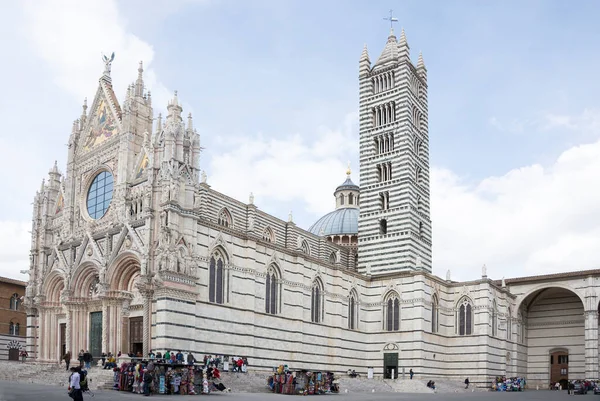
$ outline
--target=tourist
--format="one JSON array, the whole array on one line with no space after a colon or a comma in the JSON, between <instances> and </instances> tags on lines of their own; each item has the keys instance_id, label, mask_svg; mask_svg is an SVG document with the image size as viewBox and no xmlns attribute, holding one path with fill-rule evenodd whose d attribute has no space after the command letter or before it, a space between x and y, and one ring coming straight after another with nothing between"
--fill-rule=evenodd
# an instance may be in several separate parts
<instances>
[{"instance_id":1,"label":"tourist","mask_svg":"<svg viewBox=\"0 0 600 401\"><path fill-rule=\"evenodd\" d=\"M162 358L162 354L159 350L157 353L156 351L156 358L157 360L161 360Z\"/></svg>"},{"instance_id":2,"label":"tourist","mask_svg":"<svg viewBox=\"0 0 600 401\"><path fill-rule=\"evenodd\" d=\"M89 370L91 367L92 359L93 359L91 354L88 349L87 349L83 355L83 360L85 363L85 368Z\"/></svg>"},{"instance_id":3,"label":"tourist","mask_svg":"<svg viewBox=\"0 0 600 401\"><path fill-rule=\"evenodd\" d=\"M101 356L102 362L102 366L104 366L106 361L107 355L105 352L102 352Z\"/></svg>"},{"instance_id":4,"label":"tourist","mask_svg":"<svg viewBox=\"0 0 600 401\"><path fill-rule=\"evenodd\" d=\"M190 351L187 356L187 361L188 365L195 365L193 364L197 361L196 360L192 353Z\"/></svg>"},{"instance_id":5,"label":"tourist","mask_svg":"<svg viewBox=\"0 0 600 401\"><path fill-rule=\"evenodd\" d=\"M25 362L27 357L28 357L28 354L26 350L22 350L20 353L21 359L22 357L22 359L23 364Z\"/></svg>"},{"instance_id":6,"label":"tourist","mask_svg":"<svg viewBox=\"0 0 600 401\"><path fill-rule=\"evenodd\" d=\"M112 353L109 353L108 355L108 359L105 365L104 364L104 369L111 369L116 367L116 361Z\"/></svg>"},{"instance_id":7,"label":"tourist","mask_svg":"<svg viewBox=\"0 0 600 401\"><path fill-rule=\"evenodd\" d=\"M468 389L470 383L469 378L466 378L464 382L466 386L465 389Z\"/></svg>"},{"instance_id":8,"label":"tourist","mask_svg":"<svg viewBox=\"0 0 600 401\"><path fill-rule=\"evenodd\" d=\"M412 369L410 369L409 373L411 381L413 378L414 373Z\"/></svg>"},{"instance_id":9,"label":"tourist","mask_svg":"<svg viewBox=\"0 0 600 401\"><path fill-rule=\"evenodd\" d=\"M83 357L84 353L84 352L83 348L79 353L78 355L78 359L80 367L81 368L83 367L84 361Z\"/></svg>"},{"instance_id":10,"label":"tourist","mask_svg":"<svg viewBox=\"0 0 600 401\"><path fill-rule=\"evenodd\" d=\"M170 362L170 359L171 355L169 350L167 350L164 355L165 362L168 363Z\"/></svg>"},{"instance_id":11,"label":"tourist","mask_svg":"<svg viewBox=\"0 0 600 401\"><path fill-rule=\"evenodd\" d=\"M179 350L176 355L176 360L178 364L183 364L184 358L183 353Z\"/></svg>"},{"instance_id":12,"label":"tourist","mask_svg":"<svg viewBox=\"0 0 600 401\"><path fill-rule=\"evenodd\" d=\"M155 355L153 351L151 349L150 352L149 351L148 356L150 360L155 359Z\"/></svg>"},{"instance_id":13,"label":"tourist","mask_svg":"<svg viewBox=\"0 0 600 401\"><path fill-rule=\"evenodd\" d=\"M150 394L150 389L153 379L152 371L149 369L145 369L147 370L143 370L143 392L144 396L149 396Z\"/></svg>"},{"instance_id":14,"label":"tourist","mask_svg":"<svg viewBox=\"0 0 600 401\"><path fill-rule=\"evenodd\" d=\"M177 360L177 354L173 352L171 352L170 357L170 362L171 364L175 364Z\"/></svg>"},{"instance_id":15,"label":"tourist","mask_svg":"<svg viewBox=\"0 0 600 401\"><path fill-rule=\"evenodd\" d=\"M69 368L71 360L71 355L70 351L68 351L62 356L62 360L64 360L66 365L66 370L69 371Z\"/></svg>"},{"instance_id":16,"label":"tourist","mask_svg":"<svg viewBox=\"0 0 600 401\"><path fill-rule=\"evenodd\" d=\"M80 385L80 373L79 373L81 369L78 367L74 367L70 369L72 373L70 377L68 390L71 398L75 401L83 401L82 391Z\"/></svg>"}]
</instances>

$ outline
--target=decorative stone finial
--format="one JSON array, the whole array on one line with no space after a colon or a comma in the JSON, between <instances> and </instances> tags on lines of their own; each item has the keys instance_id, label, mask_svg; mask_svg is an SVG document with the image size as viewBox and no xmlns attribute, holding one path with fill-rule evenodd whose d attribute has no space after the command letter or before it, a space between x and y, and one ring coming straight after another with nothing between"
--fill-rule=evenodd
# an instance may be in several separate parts
<instances>
[{"instance_id":1,"label":"decorative stone finial","mask_svg":"<svg viewBox=\"0 0 600 401\"><path fill-rule=\"evenodd\" d=\"M83 107L82 105L83 110L83 114L85 115L87 111L87 98L88 97L84 98Z\"/></svg>"},{"instance_id":2,"label":"decorative stone finial","mask_svg":"<svg viewBox=\"0 0 600 401\"><path fill-rule=\"evenodd\" d=\"M505 278L503 276L502 281L502 287L505 288L506 286Z\"/></svg>"},{"instance_id":3,"label":"decorative stone finial","mask_svg":"<svg viewBox=\"0 0 600 401\"><path fill-rule=\"evenodd\" d=\"M449 270L447 270L446 277L446 281L451 281L451 271Z\"/></svg>"},{"instance_id":4,"label":"decorative stone finial","mask_svg":"<svg viewBox=\"0 0 600 401\"><path fill-rule=\"evenodd\" d=\"M288 221L289 223L293 223L293 216L292 211L290 211L288 217Z\"/></svg>"},{"instance_id":5,"label":"decorative stone finial","mask_svg":"<svg viewBox=\"0 0 600 401\"><path fill-rule=\"evenodd\" d=\"M192 116L191 111L188 115L188 127L187 125L188 130L192 131L193 129Z\"/></svg>"},{"instance_id":6,"label":"decorative stone finial","mask_svg":"<svg viewBox=\"0 0 600 401\"><path fill-rule=\"evenodd\" d=\"M351 173L350 160L349 162L348 160L347 164L347 168L346 173L348 177L349 179L351 175Z\"/></svg>"},{"instance_id":7,"label":"decorative stone finial","mask_svg":"<svg viewBox=\"0 0 600 401\"><path fill-rule=\"evenodd\" d=\"M250 205L254 205L254 196L252 192L250 192L249 197L249 203Z\"/></svg>"},{"instance_id":8,"label":"decorative stone finial","mask_svg":"<svg viewBox=\"0 0 600 401\"><path fill-rule=\"evenodd\" d=\"M205 171L203 169L201 176L201 182L205 184L207 183L207 175Z\"/></svg>"},{"instance_id":9,"label":"decorative stone finial","mask_svg":"<svg viewBox=\"0 0 600 401\"><path fill-rule=\"evenodd\" d=\"M487 278L487 269L485 263L482 267L482 278Z\"/></svg>"},{"instance_id":10,"label":"decorative stone finial","mask_svg":"<svg viewBox=\"0 0 600 401\"><path fill-rule=\"evenodd\" d=\"M156 126L157 133L160 133L162 130L162 115L163 114L159 113L157 119L157 128Z\"/></svg>"}]
</instances>

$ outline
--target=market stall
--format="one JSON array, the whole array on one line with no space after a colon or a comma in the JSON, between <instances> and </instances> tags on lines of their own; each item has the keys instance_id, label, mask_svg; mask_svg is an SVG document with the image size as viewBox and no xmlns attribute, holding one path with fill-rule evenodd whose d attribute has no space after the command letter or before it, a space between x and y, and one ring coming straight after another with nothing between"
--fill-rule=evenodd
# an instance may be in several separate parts
<instances>
[{"instance_id":1,"label":"market stall","mask_svg":"<svg viewBox=\"0 0 600 401\"><path fill-rule=\"evenodd\" d=\"M519 377L508 378L504 377L497 377L492 384L492 390L499 391L524 391L526 383L525 378Z\"/></svg>"},{"instance_id":2,"label":"market stall","mask_svg":"<svg viewBox=\"0 0 600 401\"><path fill-rule=\"evenodd\" d=\"M304 370L293 371L288 369L287 365L281 365L274 369L274 374L268 378L268 385L274 393L287 394L317 395L335 393L340 392L333 373L329 372L312 371Z\"/></svg>"}]
</instances>

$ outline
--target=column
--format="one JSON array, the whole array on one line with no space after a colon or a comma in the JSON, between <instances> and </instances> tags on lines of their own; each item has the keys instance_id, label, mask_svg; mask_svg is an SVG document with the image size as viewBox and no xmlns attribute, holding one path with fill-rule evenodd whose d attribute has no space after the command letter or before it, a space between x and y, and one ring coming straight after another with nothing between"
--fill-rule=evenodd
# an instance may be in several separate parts
<instances>
[{"instance_id":1,"label":"column","mask_svg":"<svg viewBox=\"0 0 600 401\"><path fill-rule=\"evenodd\" d=\"M143 324L143 354L146 355L148 354L150 348L151 334L151 318L152 296L152 291L148 290L143 292L144 301L143 302L143 317L144 315Z\"/></svg>"},{"instance_id":2,"label":"column","mask_svg":"<svg viewBox=\"0 0 600 401\"><path fill-rule=\"evenodd\" d=\"M73 356L73 349L71 340L72 320L71 315L71 311L67 306L66 311L66 324L65 333L66 351L70 351Z\"/></svg>"},{"instance_id":3,"label":"column","mask_svg":"<svg viewBox=\"0 0 600 401\"><path fill-rule=\"evenodd\" d=\"M105 353L108 348L108 333L110 328L109 321L108 310L109 312L108 304L109 300L103 299L102 308L102 351L100 351Z\"/></svg>"},{"instance_id":4,"label":"column","mask_svg":"<svg viewBox=\"0 0 600 401\"><path fill-rule=\"evenodd\" d=\"M121 313L121 324L120 337L119 335L120 341L120 350L124 352L130 348L128 343L129 341L129 312L130 300L126 298L123 302ZM118 352L119 350L115 351Z\"/></svg>"},{"instance_id":5,"label":"column","mask_svg":"<svg viewBox=\"0 0 600 401\"><path fill-rule=\"evenodd\" d=\"M592 310L585 311L585 378L593 380L599 378L598 337L598 311L594 309Z\"/></svg>"}]
</instances>

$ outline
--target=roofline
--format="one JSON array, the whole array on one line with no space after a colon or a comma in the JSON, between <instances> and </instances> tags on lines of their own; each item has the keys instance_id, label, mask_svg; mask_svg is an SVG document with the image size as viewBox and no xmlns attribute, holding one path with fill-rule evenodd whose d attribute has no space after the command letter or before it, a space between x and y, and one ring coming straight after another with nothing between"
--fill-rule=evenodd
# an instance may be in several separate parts
<instances>
[{"instance_id":1,"label":"roofline","mask_svg":"<svg viewBox=\"0 0 600 401\"><path fill-rule=\"evenodd\" d=\"M504 280L506 284L517 284L529 282L541 281L551 279L556 279L576 277L600 275L600 269L593 269L589 270L585 270L569 272L561 273L556 273L541 275L531 276L527 276L515 278L506 279ZM501 280L494 280L493 283L497 285L503 281Z\"/></svg>"},{"instance_id":2,"label":"roofline","mask_svg":"<svg viewBox=\"0 0 600 401\"><path fill-rule=\"evenodd\" d=\"M0 275L0 282L11 284L18 285L25 287L27 286L27 283L23 281L18 280L9 278L7 277L1 277Z\"/></svg>"}]
</instances>

